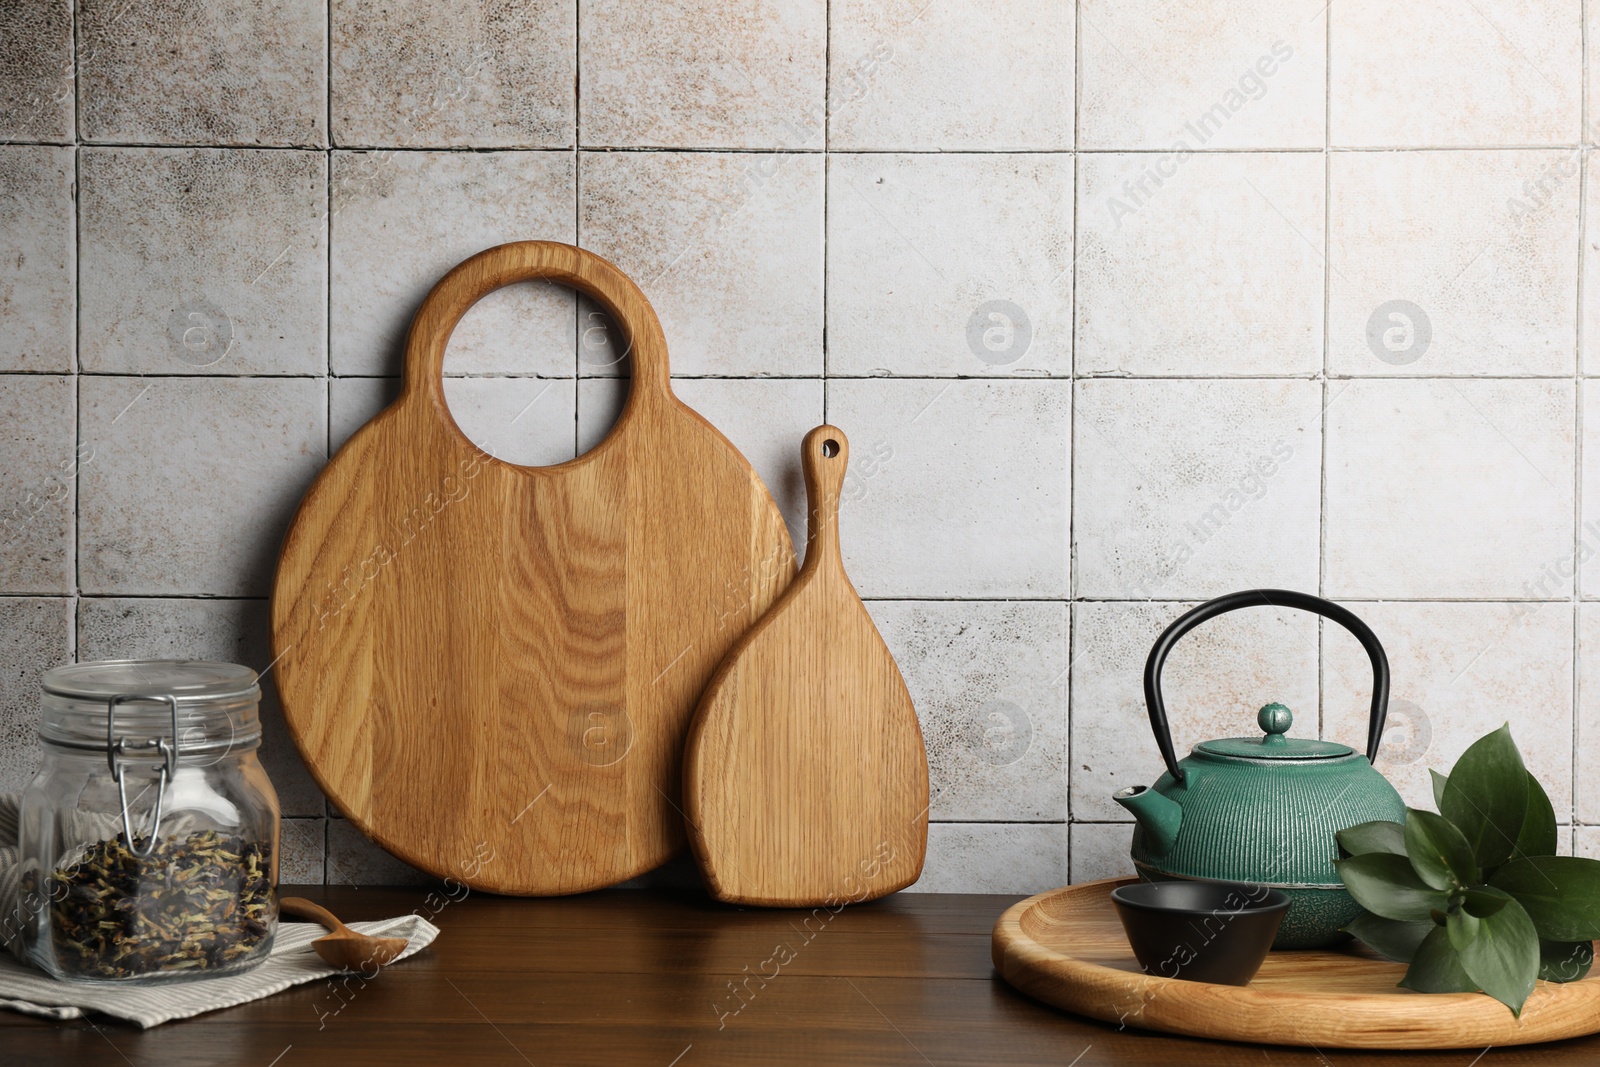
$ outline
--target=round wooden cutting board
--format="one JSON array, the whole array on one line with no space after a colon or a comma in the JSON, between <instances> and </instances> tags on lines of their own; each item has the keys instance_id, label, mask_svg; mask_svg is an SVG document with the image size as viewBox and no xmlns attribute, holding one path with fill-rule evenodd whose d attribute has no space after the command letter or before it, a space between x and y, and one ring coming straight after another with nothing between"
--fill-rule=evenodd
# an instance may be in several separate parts
<instances>
[{"instance_id":1,"label":"round wooden cutting board","mask_svg":"<svg viewBox=\"0 0 1600 1067\"><path fill-rule=\"evenodd\" d=\"M1355 942L1343 949L1271 952L1249 986L1235 987L1152 976L1141 971L1110 899L1110 890L1137 880L1115 879L1070 886L1035 896L1014 905L999 919L992 936L992 957L999 975L1022 992L1059 1008L1115 1024L1186 1035L1263 1044L1364 1049L1471 1049L1552 1041L1600 1032L1600 972L1570 984L1538 982L1518 1018L1500 1003L1481 993L1422 994L1396 987L1407 967L1377 957Z\"/></svg>"},{"instance_id":2,"label":"round wooden cutting board","mask_svg":"<svg viewBox=\"0 0 1600 1067\"><path fill-rule=\"evenodd\" d=\"M300 505L281 552L272 602L275 671L289 728L314 777L341 812L384 848L422 870L500 894L551 895L599 888L654 868L683 845L679 771L684 735L701 690L726 651L789 584L795 559L783 519L751 466L719 432L672 394L660 322L639 289L607 260L565 244L521 242L491 248L458 265L435 286L412 321L400 398L356 433L321 473ZM600 301L629 338L634 378L626 406L607 438L578 459L546 468L519 467L486 455L457 428L444 401L442 374L445 346L459 318L482 296L505 285L535 278L570 286Z\"/></svg>"}]
</instances>

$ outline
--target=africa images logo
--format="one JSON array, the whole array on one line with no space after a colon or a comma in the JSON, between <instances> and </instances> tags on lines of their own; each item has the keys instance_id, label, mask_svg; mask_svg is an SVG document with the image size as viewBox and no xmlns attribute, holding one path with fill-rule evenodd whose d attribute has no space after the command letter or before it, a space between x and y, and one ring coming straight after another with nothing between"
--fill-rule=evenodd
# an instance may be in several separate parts
<instances>
[{"instance_id":1,"label":"africa images logo","mask_svg":"<svg viewBox=\"0 0 1600 1067\"><path fill-rule=\"evenodd\" d=\"M1250 67L1246 68L1213 105L1194 119L1184 123L1183 129L1196 140L1194 147L1183 137L1178 138L1167 153L1157 156L1135 176L1121 183L1122 196L1108 195L1106 205L1112 221L1120 228L1124 217L1137 213L1194 153L1195 147L1206 145L1237 114L1254 101L1258 101L1268 94L1268 81L1294 57L1293 47L1279 40Z\"/></svg>"}]
</instances>

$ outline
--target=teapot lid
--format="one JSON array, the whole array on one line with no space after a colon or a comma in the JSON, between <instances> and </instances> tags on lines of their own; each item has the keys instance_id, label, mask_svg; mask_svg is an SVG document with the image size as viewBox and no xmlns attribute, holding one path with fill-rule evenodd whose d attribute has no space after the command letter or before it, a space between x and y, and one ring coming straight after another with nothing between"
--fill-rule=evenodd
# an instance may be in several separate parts
<instances>
[{"instance_id":1,"label":"teapot lid","mask_svg":"<svg viewBox=\"0 0 1600 1067\"><path fill-rule=\"evenodd\" d=\"M1258 723L1266 734L1260 738L1225 738L1203 742L1195 746L1196 750L1207 754L1254 759L1292 760L1326 759L1350 756L1354 751L1348 746L1334 742L1285 736L1293 721L1291 710L1280 703L1269 703L1258 712Z\"/></svg>"}]
</instances>

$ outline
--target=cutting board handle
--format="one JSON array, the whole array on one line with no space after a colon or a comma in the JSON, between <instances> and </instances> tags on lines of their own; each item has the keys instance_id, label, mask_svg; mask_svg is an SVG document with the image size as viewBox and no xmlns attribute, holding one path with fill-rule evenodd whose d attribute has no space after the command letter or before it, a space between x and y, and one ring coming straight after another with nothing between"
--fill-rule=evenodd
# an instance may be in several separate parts
<instances>
[{"instance_id":1,"label":"cutting board handle","mask_svg":"<svg viewBox=\"0 0 1600 1067\"><path fill-rule=\"evenodd\" d=\"M803 468L809 503L808 542L803 570L810 571L826 566L842 568L838 523L842 490L848 466L849 444L846 436L838 427L824 424L807 433L802 444Z\"/></svg>"},{"instance_id":2,"label":"cutting board handle","mask_svg":"<svg viewBox=\"0 0 1600 1067\"><path fill-rule=\"evenodd\" d=\"M667 348L657 315L638 286L611 262L591 252L564 243L540 241L518 241L489 248L459 263L434 285L413 319L405 351L402 401L424 396L444 408L442 375L445 350L453 330L468 310L483 296L508 284L543 279L570 287L598 301L624 332L633 367L629 406L638 392L670 392Z\"/></svg>"}]
</instances>

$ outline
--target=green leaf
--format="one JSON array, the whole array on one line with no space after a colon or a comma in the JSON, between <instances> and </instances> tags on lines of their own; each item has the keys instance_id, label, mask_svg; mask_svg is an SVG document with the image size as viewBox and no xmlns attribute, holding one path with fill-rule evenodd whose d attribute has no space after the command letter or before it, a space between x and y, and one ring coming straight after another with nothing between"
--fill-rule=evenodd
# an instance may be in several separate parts
<instances>
[{"instance_id":1,"label":"green leaf","mask_svg":"<svg viewBox=\"0 0 1600 1067\"><path fill-rule=\"evenodd\" d=\"M1447 909L1449 897L1445 892L1434 889L1420 880L1407 857L1386 853L1367 853L1334 862L1344 884L1356 901L1366 910L1384 918L1413 922L1430 921L1432 911Z\"/></svg>"},{"instance_id":2,"label":"green leaf","mask_svg":"<svg viewBox=\"0 0 1600 1067\"><path fill-rule=\"evenodd\" d=\"M1526 911L1541 937L1558 941L1580 941L1600 938L1600 860L1559 856L1541 856L1514 860L1503 865L1491 877L1489 884L1514 896Z\"/></svg>"},{"instance_id":3,"label":"green leaf","mask_svg":"<svg viewBox=\"0 0 1600 1067\"><path fill-rule=\"evenodd\" d=\"M1466 889L1463 895L1463 906L1470 915L1481 918L1493 914L1501 909L1512 898L1506 893L1484 886L1476 886Z\"/></svg>"},{"instance_id":4,"label":"green leaf","mask_svg":"<svg viewBox=\"0 0 1600 1067\"><path fill-rule=\"evenodd\" d=\"M1424 993L1478 992L1480 988L1467 974L1445 928L1436 925L1421 942L1407 971L1399 986Z\"/></svg>"},{"instance_id":5,"label":"green leaf","mask_svg":"<svg viewBox=\"0 0 1600 1067\"><path fill-rule=\"evenodd\" d=\"M1594 956L1592 941L1567 942L1540 940L1540 979L1553 982L1562 983L1580 980L1589 972Z\"/></svg>"},{"instance_id":6,"label":"green leaf","mask_svg":"<svg viewBox=\"0 0 1600 1067\"><path fill-rule=\"evenodd\" d=\"M1527 772L1509 731L1508 724L1473 743L1456 763L1440 796L1440 813L1457 827L1466 838L1480 867L1494 867L1509 858L1522 828L1528 805Z\"/></svg>"},{"instance_id":7,"label":"green leaf","mask_svg":"<svg viewBox=\"0 0 1600 1067\"><path fill-rule=\"evenodd\" d=\"M1580 980L1588 975L1594 960L1594 941L1565 942L1541 940L1541 979L1558 983L1564 983Z\"/></svg>"},{"instance_id":8,"label":"green leaf","mask_svg":"<svg viewBox=\"0 0 1600 1067\"><path fill-rule=\"evenodd\" d=\"M1527 811L1513 851L1513 858L1537 856L1552 856L1556 854L1558 835L1556 819L1552 804L1541 784L1530 771L1527 777L1528 800Z\"/></svg>"},{"instance_id":9,"label":"green leaf","mask_svg":"<svg viewBox=\"0 0 1600 1067\"><path fill-rule=\"evenodd\" d=\"M1405 828L1401 823L1379 820L1359 824L1338 832L1337 837L1338 844L1349 855L1360 855L1377 852L1406 856Z\"/></svg>"},{"instance_id":10,"label":"green leaf","mask_svg":"<svg viewBox=\"0 0 1600 1067\"><path fill-rule=\"evenodd\" d=\"M1436 807L1442 810L1443 804L1443 795L1448 781L1448 777L1430 769L1433 791Z\"/></svg>"},{"instance_id":11,"label":"green leaf","mask_svg":"<svg viewBox=\"0 0 1600 1067\"><path fill-rule=\"evenodd\" d=\"M1343 928L1385 958L1398 962L1411 963L1420 945L1427 935L1438 928L1433 922L1406 922L1387 919L1364 912Z\"/></svg>"},{"instance_id":12,"label":"green leaf","mask_svg":"<svg viewBox=\"0 0 1600 1067\"><path fill-rule=\"evenodd\" d=\"M1416 809L1407 809L1404 831L1404 844L1412 866L1422 881L1439 890L1456 889L1478 881L1478 872L1471 848L1458 828L1442 816Z\"/></svg>"},{"instance_id":13,"label":"green leaf","mask_svg":"<svg viewBox=\"0 0 1600 1067\"><path fill-rule=\"evenodd\" d=\"M1514 900L1508 898L1502 908L1491 915L1476 918L1463 910L1450 914L1446 928L1450 942L1459 955L1461 965L1470 979L1487 994L1505 1004L1517 1015L1533 988L1540 969L1539 939L1533 923L1524 909Z\"/></svg>"}]
</instances>

